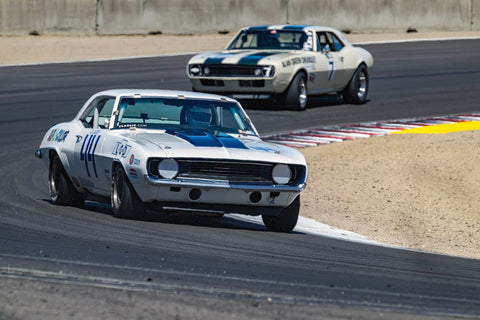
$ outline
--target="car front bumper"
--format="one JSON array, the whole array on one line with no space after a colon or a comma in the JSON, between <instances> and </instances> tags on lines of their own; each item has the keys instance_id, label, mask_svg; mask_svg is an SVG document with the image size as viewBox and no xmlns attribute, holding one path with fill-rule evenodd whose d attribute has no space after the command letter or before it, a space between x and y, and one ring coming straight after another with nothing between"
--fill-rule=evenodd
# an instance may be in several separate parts
<instances>
[{"instance_id":1,"label":"car front bumper","mask_svg":"<svg viewBox=\"0 0 480 320\"><path fill-rule=\"evenodd\" d=\"M284 208L291 204L305 187L304 183L295 186L285 185L251 185L231 184L220 181L194 180L188 179L190 181L177 181L162 179L157 179L148 175L144 175L144 183L139 182L134 186L143 202L166 202L181 203L188 207L202 207L206 204L210 204L213 211L216 207L222 207L226 205L248 207L252 208L257 207L267 207ZM255 215L258 210L251 209L251 213Z\"/></svg>"},{"instance_id":2,"label":"car front bumper","mask_svg":"<svg viewBox=\"0 0 480 320\"><path fill-rule=\"evenodd\" d=\"M289 83L289 78L282 76L277 76L273 78L247 78L233 77L229 78L213 77L192 77L190 78L193 90L201 92L220 93L229 95L233 97L236 94L251 94L252 97L247 99L265 99L269 98L274 94L279 94L285 91L288 87Z\"/></svg>"}]
</instances>

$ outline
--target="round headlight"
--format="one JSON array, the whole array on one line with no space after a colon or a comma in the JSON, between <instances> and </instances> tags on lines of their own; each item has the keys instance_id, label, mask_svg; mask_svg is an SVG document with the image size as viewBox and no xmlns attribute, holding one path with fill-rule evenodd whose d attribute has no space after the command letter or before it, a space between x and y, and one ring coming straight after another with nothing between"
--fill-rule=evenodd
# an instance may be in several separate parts
<instances>
[{"instance_id":1,"label":"round headlight","mask_svg":"<svg viewBox=\"0 0 480 320\"><path fill-rule=\"evenodd\" d=\"M196 75L200 74L201 70L199 66L197 65L193 65L191 66L190 67L190 72L192 75Z\"/></svg>"},{"instance_id":2,"label":"round headlight","mask_svg":"<svg viewBox=\"0 0 480 320\"><path fill-rule=\"evenodd\" d=\"M179 169L178 163L176 160L172 159L165 159L161 161L160 161L158 165L158 170L160 175L164 178L168 179L172 179L176 177L178 173Z\"/></svg>"},{"instance_id":3,"label":"round headlight","mask_svg":"<svg viewBox=\"0 0 480 320\"><path fill-rule=\"evenodd\" d=\"M292 174L290 169L288 165L281 164L277 164L273 169L272 171L272 175L273 181L277 184L286 184L291 180Z\"/></svg>"},{"instance_id":4,"label":"round headlight","mask_svg":"<svg viewBox=\"0 0 480 320\"><path fill-rule=\"evenodd\" d=\"M210 68L208 67L204 67L204 74L207 75L210 73Z\"/></svg>"},{"instance_id":5,"label":"round headlight","mask_svg":"<svg viewBox=\"0 0 480 320\"><path fill-rule=\"evenodd\" d=\"M262 69L258 68L257 67L254 71L254 75L258 77L259 76L261 76L263 72Z\"/></svg>"}]
</instances>

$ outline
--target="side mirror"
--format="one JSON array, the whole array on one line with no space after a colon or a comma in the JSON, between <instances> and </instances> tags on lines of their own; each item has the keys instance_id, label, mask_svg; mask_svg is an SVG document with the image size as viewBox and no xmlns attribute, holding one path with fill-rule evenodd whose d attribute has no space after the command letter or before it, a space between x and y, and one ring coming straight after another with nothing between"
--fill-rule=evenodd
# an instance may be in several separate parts
<instances>
[{"instance_id":1,"label":"side mirror","mask_svg":"<svg viewBox=\"0 0 480 320\"><path fill-rule=\"evenodd\" d=\"M327 43L322 49L322 53L325 54L329 53L331 51L329 46Z\"/></svg>"},{"instance_id":2,"label":"side mirror","mask_svg":"<svg viewBox=\"0 0 480 320\"><path fill-rule=\"evenodd\" d=\"M110 123L110 119L105 119L104 122L104 128L107 128L108 130Z\"/></svg>"}]
</instances>

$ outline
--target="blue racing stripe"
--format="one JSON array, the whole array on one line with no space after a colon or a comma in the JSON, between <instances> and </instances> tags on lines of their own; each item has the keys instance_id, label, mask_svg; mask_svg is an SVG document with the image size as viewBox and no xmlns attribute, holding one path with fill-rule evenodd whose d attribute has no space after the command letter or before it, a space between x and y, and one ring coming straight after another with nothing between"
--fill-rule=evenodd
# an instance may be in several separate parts
<instances>
[{"instance_id":1,"label":"blue racing stripe","mask_svg":"<svg viewBox=\"0 0 480 320\"><path fill-rule=\"evenodd\" d=\"M99 140L101 136L99 135L96 140L95 145L92 151L92 162L95 175L96 178L98 178L98 177L95 161L95 151L98 144Z\"/></svg>"},{"instance_id":2,"label":"blue racing stripe","mask_svg":"<svg viewBox=\"0 0 480 320\"><path fill-rule=\"evenodd\" d=\"M282 30L289 30L302 31L303 29L307 27L307 25L287 25L283 27Z\"/></svg>"},{"instance_id":3,"label":"blue racing stripe","mask_svg":"<svg viewBox=\"0 0 480 320\"><path fill-rule=\"evenodd\" d=\"M80 153L80 160L84 160L84 150L85 144L89 137L89 135L86 135L86 136L82 144L81 150Z\"/></svg>"},{"instance_id":4,"label":"blue racing stripe","mask_svg":"<svg viewBox=\"0 0 480 320\"><path fill-rule=\"evenodd\" d=\"M221 134L220 136L216 136L204 131L195 129L185 130L181 130L175 131L171 130L167 130L166 133L176 136L188 142L196 147L223 147L227 148L248 149L241 141L235 138L225 134Z\"/></svg>"},{"instance_id":5,"label":"blue racing stripe","mask_svg":"<svg viewBox=\"0 0 480 320\"><path fill-rule=\"evenodd\" d=\"M89 138L87 145L84 151L84 159L86 170L88 177L91 177L90 172L88 166L88 161L90 161L90 156L89 151L91 147L93 141L95 137L94 135L91 135Z\"/></svg>"},{"instance_id":6,"label":"blue racing stripe","mask_svg":"<svg viewBox=\"0 0 480 320\"><path fill-rule=\"evenodd\" d=\"M261 53L256 53L244 57L238 61L238 64L243 65L258 65L258 62L262 59L269 56L276 54L278 53L266 52L259 52Z\"/></svg>"},{"instance_id":7,"label":"blue racing stripe","mask_svg":"<svg viewBox=\"0 0 480 320\"><path fill-rule=\"evenodd\" d=\"M237 53L222 53L213 57L209 57L205 60L204 64L221 64L223 60Z\"/></svg>"},{"instance_id":8,"label":"blue racing stripe","mask_svg":"<svg viewBox=\"0 0 480 320\"><path fill-rule=\"evenodd\" d=\"M248 149L241 141L235 138L230 136L225 136L227 137L217 137L218 139L225 148Z\"/></svg>"},{"instance_id":9,"label":"blue racing stripe","mask_svg":"<svg viewBox=\"0 0 480 320\"><path fill-rule=\"evenodd\" d=\"M269 25L265 25L263 26L253 26L248 28L247 30L267 30L269 27Z\"/></svg>"},{"instance_id":10,"label":"blue racing stripe","mask_svg":"<svg viewBox=\"0 0 480 320\"><path fill-rule=\"evenodd\" d=\"M177 136L189 142L193 145L197 147L222 147L222 145L218 139L217 139L212 135L207 133L191 134L178 133L178 135Z\"/></svg>"}]
</instances>

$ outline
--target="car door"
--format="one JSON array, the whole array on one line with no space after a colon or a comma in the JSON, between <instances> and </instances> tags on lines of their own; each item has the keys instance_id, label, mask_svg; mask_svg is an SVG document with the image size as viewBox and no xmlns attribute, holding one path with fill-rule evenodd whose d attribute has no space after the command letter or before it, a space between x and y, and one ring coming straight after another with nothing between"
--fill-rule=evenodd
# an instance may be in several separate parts
<instances>
[{"instance_id":1,"label":"car door","mask_svg":"<svg viewBox=\"0 0 480 320\"><path fill-rule=\"evenodd\" d=\"M105 161L105 157L99 157L102 152L105 139L109 131L109 123L115 101L114 97L102 96L97 98L89 105L80 119L84 127L76 134L76 142L74 150L74 164L76 176L80 183L92 193L100 195L108 195L105 186L105 180L106 170L111 169Z\"/></svg>"},{"instance_id":2,"label":"car door","mask_svg":"<svg viewBox=\"0 0 480 320\"><path fill-rule=\"evenodd\" d=\"M317 34L318 42L317 49L325 58L328 62L328 69L325 75L326 79L326 85L330 88L339 90L344 88L348 82L345 66L345 58L343 50L344 45L338 37L334 33L326 31L319 31Z\"/></svg>"}]
</instances>

